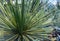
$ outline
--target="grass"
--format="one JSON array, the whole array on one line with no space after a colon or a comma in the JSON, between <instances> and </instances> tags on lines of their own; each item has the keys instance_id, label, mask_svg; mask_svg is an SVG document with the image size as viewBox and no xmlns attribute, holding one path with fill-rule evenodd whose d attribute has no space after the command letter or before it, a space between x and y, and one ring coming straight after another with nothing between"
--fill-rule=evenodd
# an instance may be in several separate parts
<instances>
[{"instance_id":1,"label":"grass","mask_svg":"<svg viewBox=\"0 0 60 41\"><path fill-rule=\"evenodd\" d=\"M47 5L45 2L46 5L45 5L41 3L40 4L40 0L28 0L24 1L26 0L21 0L21 4L18 4L18 0L16 0L15 4L14 5L12 0L8 0L10 1L6 3L8 4L2 4L7 1L5 0L3 3L2 0L0 2L0 11L1 9L0 16L0 27L3 28L4 31L6 31L6 34L4 35L7 37L11 35L12 35L12 36L4 40L9 41L16 41L14 40L19 41L24 41L22 40L27 41L33 41L35 39L41 39L48 38L47 35L44 35L49 33L48 32L46 33L45 27L52 22L45 23L49 18L53 17L53 13L52 12L57 10L55 9L54 9L50 11L47 13L45 13L44 8L44 6L48 6ZM29 4L28 5L28 3L29 3ZM39 10L39 8L40 8L40 9ZM44 29L43 30L43 28L44 28ZM2 32L2 31L1 30L1 32ZM44 37L43 38L43 36L44 36ZM43 34L43 33L44 33L44 34ZM6 35L7 35L7 36L6 36Z\"/></svg>"}]
</instances>

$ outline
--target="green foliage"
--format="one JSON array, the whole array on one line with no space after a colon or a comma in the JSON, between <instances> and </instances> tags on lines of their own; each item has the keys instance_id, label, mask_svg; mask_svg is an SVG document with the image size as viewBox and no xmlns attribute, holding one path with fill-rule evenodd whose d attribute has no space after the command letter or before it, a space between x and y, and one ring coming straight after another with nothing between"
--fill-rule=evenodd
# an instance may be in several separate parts
<instances>
[{"instance_id":1,"label":"green foliage","mask_svg":"<svg viewBox=\"0 0 60 41\"><path fill-rule=\"evenodd\" d=\"M5 41L15 41L16 40L16 41L33 41L34 39L43 39L43 38L47 38L47 35L49 32L46 32L46 30L42 29L45 28L46 25L47 25L47 23L45 23L50 17L52 17L52 13L50 12L55 11L55 9L51 10L49 13L45 13L45 11L44 11L44 6L46 5L40 3L40 0L21 0L21 4L18 3L18 0L14 0L17 1L13 4L13 1L12 0L10 0L8 2L6 0L4 2L2 2L2 0L0 0L0 28L3 28L3 30L4 32L3 32L4 34L3 35L5 36ZM41 6L40 9L38 9L40 5ZM2 3L1 2L2 2ZM4 3L5 2L5 3ZM6 3L7 2L7 3ZM3 3L3 4L2 3ZM45 23L45 24L44 23ZM48 24L49 24L49 23ZM46 32L46 33L45 32Z\"/></svg>"}]
</instances>

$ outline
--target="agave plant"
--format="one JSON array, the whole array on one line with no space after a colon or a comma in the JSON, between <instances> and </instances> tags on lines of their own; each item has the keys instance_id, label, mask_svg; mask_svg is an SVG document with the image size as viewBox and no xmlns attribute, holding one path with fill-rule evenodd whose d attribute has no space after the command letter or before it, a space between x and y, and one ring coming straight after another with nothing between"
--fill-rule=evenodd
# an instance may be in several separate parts
<instances>
[{"instance_id":1,"label":"agave plant","mask_svg":"<svg viewBox=\"0 0 60 41\"><path fill-rule=\"evenodd\" d=\"M20 0L20 4L18 0L13 0L15 1L11 0L6 1L8 0L1 1L3 0L0 0L0 28L2 28L4 32L3 31L3 35L4 41L33 41L35 39L40 39L41 40L43 38L47 38L47 34L49 34L42 28L45 28L46 25L50 23L45 23L51 16L52 18L52 13L51 12L56 10L54 9L52 10L47 13L46 14L44 10L44 6L48 7L47 6L47 4L45 5L45 4L41 4L40 0ZM2 31L1 30L1 32L2 32Z\"/></svg>"}]
</instances>

